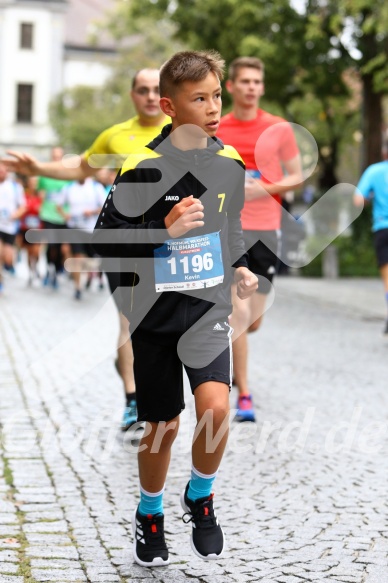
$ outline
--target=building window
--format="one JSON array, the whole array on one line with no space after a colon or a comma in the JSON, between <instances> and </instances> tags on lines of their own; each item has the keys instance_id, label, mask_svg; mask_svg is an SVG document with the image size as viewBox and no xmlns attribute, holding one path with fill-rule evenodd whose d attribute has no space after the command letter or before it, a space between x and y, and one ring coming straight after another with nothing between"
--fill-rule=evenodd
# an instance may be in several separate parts
<instances>
[{"instance_id":1,"label":"building window","mask_svg":"<svg viewBox=\"0 0 388 583\"><path fill-rule=\"evenodd\" d=\"M20 28L20 48L25 49L32 49L33 47L33 24L31 23L21 23Z\"/></svg>"},{"instance_id":2,"label":"building window","mask_svg":"<svg viewBox=\"0 0 388 583\"><path fill-rule=\"evenodd\" d=\"M17 84L17 122L24 123L32 123L33 92L33 84Z\"/></svg>"}]
</instances>

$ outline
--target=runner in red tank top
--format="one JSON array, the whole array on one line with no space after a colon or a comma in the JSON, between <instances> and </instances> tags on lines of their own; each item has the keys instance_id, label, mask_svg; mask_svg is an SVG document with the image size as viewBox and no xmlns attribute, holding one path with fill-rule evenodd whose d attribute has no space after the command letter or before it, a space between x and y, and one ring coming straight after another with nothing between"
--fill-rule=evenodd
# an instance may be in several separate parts
<instances>
[{"instance_id":1,"label":"runner in red tank top","mask_svg":"<svg viewBox=\"0 0 388 583\"><path fill-rule=\"evenodd\" d=\"M239 57L231 63L226 87L233 99L233 111L222 118L217 135L222 141L235 147L244 161L247 169L247 177L245 187L245 204L241 214L241 219L246 247L248 251L250 269L259 276L259 290L246 302L241 302L234 292L232 324L236 338L233 342L234 379L239 391L236 419L240 421L255 421L255 416L247 376L247 331L253 332L259 328L276 266L280 232L282 195L294 188L302 182L302 172L299 152L291 126L282 118L274 116L259 108L259 101L264 92L264 65L259 59L252 57Z\"/></svg>"}]
</instances>

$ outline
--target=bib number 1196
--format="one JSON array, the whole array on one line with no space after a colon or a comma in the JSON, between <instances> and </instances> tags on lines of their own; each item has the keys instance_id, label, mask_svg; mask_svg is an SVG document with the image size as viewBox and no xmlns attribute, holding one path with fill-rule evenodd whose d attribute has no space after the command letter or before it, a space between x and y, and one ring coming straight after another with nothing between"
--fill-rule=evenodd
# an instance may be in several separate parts
<instances>
[{"instance_id":1,"label":"bib number 1196","mask_svg":"<svg viewBox=\"0 0 388 583\"><path fill-rule=\"evenodd\" d=\"M190 273L190 270L195 273L199 273L203 271L203 270L208 271L212 270L214 264L211 253L206 253L203 255L198 254L191 256L186 256L178 260L183 265L183 273L186 274ZM172 257L171 259L166 262L170 265L172 275L177 275L177 261L176 257Z\"/></svg>"}]
</instances>

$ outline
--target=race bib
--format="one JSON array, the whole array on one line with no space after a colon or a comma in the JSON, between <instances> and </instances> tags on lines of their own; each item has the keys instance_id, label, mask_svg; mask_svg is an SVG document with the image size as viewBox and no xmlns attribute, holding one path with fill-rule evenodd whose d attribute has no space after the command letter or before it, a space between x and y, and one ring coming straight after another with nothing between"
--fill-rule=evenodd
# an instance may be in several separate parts
<instances>
[{"instance_id":1,"label":"race bib","mask_svg":"<svg viewBox=\"0 0 388 583\"><path fill-rule=\"evenodd\" d=\"M223 282L224 272L220 239L220 234L217 232L209 234L190 238L167 240L161 248L154 250L155 282L156 292L171 291L178 291L211 287L215 286Z\"/></svg>"},{"instance_id":2,"label":"race bib","mask_svg":"<svg viewBox=\"0 0 388 583\"><path fill-rule=\"evenodd\" d=\"M38 216L31 215L26 217L25 218L24 223L25 221L25 226L29 229L36 229L40 227L40 220Z\"/></svg>"}]
</instances>

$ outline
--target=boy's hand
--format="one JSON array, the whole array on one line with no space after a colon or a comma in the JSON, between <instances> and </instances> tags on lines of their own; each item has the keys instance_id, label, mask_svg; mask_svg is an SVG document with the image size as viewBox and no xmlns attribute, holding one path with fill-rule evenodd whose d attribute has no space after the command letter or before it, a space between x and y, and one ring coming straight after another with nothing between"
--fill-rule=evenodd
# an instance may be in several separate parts
<instances>
[{"instance_id":1,"label":"boy's hand","mask_svg":"<svg viewBox=\"0 0 388 583\"><path fill-rule=\"evenodd\" d=\"M253 273L246 267L240 267L235 269L234 279L237 286L237 294L240 299L246 299L250 297L258 288L258 280L257 276Z\"/></svg>"},{"instance_id":2,"label":"boy's hand","mask_svg":"<svg viewBox=\"0 0 388 583\"><path fill-rule=\"evenodd\" d=\"M191 196L183 198L180 202L175 205L170 212L164 219L165 225L170 237L175 238L180 237L192 229L204 226L204 214L203 212L204 208L200 200L196 199L191 195Z\"/></svg>"}]
</instances>

